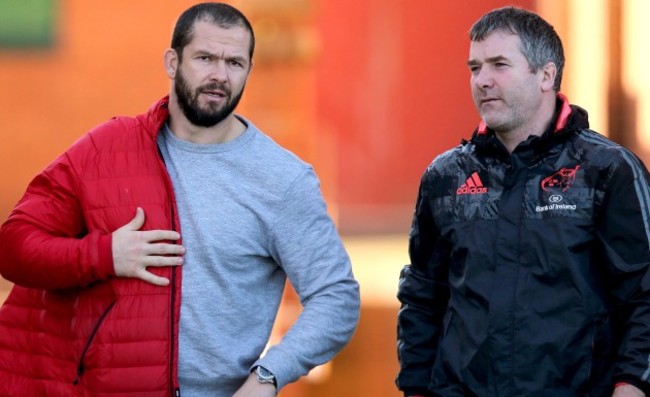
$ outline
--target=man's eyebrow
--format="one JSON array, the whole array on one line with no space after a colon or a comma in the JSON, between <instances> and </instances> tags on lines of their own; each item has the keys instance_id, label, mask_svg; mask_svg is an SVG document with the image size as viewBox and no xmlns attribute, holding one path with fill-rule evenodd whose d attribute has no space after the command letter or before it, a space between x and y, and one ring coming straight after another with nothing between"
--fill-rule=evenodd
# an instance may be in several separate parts
<instances>
[{"instance_id":1,"label":"man's eyebrow","mask_svg":"<svg viewBox=\"0 0 650 397\"><path fill-rule=\"evenodd\" d=\"M473 59L468 60L467 64L470 66L474 66L483 63L493 64L499 62L504 61L508 61L508 58L504 56L500 55L498 56L488 58L483 61L482 62L477 60Z\"/></svg>"},{"instance_id":2,"label":"man's eyebrow","mask_svg":"<svg viewBox=\"0 0 650 397\"><path fill-rule=\"evenodd\" d=\"M506 57L501 55L485 59L487 63L494 63L502 61L506 61L510 60Z\"/></svg>"},{"instance_id":3,"label":"man's eyebrow","mask_svg":"<svg viewBox=\"0 0 650 397\"><path fill-rule=\"evenodd\" d=\"M217 58L221 58L229 60L245 61L248 58L244 55L235 54L229 55L231 54L220 54L204 49L199 49L195 51L195 55L202 56L208 56Z\"/></svg>"},{"instance_id":4,"label":"man's eyebrow","mask_svg":"<svg viewBox=\"0 0 650 397\"><path fill-rule=\"evenodd\" d=\"M215 56L215 54L203 49L199 49L197 50L196 50L192 53L196 56L211 56L209 57Z\"/></svg>"},{"instance_id":5,"label":"man's eyebrow","mask_svg":"<svg viewBox=\"0 0 650 397\"><path fill-rule=\"evenodd\" d=\"M248 58L246 56L242 55L234 55L230 56L226 56L225 58L228 60L236 61L244 63L248 62Z\"/></svg>"}]
</instances>

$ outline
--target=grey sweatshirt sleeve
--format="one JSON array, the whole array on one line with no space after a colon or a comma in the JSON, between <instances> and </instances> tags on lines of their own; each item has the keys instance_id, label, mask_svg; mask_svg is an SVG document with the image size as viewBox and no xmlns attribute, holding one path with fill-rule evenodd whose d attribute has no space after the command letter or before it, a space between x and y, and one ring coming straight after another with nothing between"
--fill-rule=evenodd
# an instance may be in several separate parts
<instances>
[{"instance_id":1,"label":"grey sweatshirt sleeve","mask_svg":"<svg viewBox=\"0 0 650 397\"><path fill-rule=\"evenodd\" d=\"M287 192L271 231L270 244L272 254L283 269L298 295L303 308L300 315L279 344L271 347L264 356L254 364L264 366L276 376L278 390L306 374L314 367L332 359L349 341L358 323L360 306L359 287L352 273L350 260L327 210L319 188L319 181L310 167L297 178Z\"/></svg>"}]
</instances>

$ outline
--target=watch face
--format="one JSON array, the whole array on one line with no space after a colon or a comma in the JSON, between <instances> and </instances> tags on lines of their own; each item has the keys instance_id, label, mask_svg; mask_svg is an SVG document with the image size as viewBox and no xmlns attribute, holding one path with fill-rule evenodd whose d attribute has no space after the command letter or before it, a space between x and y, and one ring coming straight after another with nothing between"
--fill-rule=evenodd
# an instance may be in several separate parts
<instances>
[{"instance_id":1,"label":"watch face","mask_svg":"<svg viewBox=\"0 0 650 397\"><path fill-rule=\"evenodd\" d=\"M256 371L258 382L263 383L275 383L275 378L273 374L269 371L263 367L259 366L256 369Z\"/></svg>"}]
</instances>

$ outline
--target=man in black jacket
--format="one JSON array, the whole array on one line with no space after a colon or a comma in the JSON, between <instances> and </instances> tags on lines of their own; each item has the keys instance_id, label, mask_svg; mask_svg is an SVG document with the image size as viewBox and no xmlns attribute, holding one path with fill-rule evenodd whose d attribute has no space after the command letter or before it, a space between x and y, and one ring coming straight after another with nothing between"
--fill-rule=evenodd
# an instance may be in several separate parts
<instances>
[{"instance_id":1,"label":"man in black jacket","mask_svg":"<svg viewBox=\"0 0 650 397\"><path fill-rule=\"evenodd\" d=\"M564 61L562 43L551 25L534 13L510 6L486 14L471 28L469 65L473 98L482 120L471 140L438 156L427 169L421 182L410 239L411 264L403 269L399 285L398 352L401 369L396 383L406 396L481 397L567 396L640 397L650 394L650 194L648 171L636 155L589 129L587 114L559 92Z\"/></svg>"}]
</instances>

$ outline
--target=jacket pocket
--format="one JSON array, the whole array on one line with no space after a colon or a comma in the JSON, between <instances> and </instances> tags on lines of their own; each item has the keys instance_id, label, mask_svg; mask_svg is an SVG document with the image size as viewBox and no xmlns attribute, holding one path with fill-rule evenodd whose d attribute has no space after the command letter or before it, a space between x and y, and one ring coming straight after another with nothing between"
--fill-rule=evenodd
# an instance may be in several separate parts
<instances>
[{"instance_id":1,"label":"jacket pocket","mask_svg":"<svg viewBox=\"0 0 650 397\"><path fill-rule=\"evenodd\" d=\"M600 316L595 318L592 324L591 355L591 361L588 373L588 389L592 392L595 390L604 389L611 393L611 381L613 373L613 364L615 361L616 350L615 345L615 337L609 317L605 316ZM589 394L592 395L600 395L598 394Z\"/></svg>"},{"instance_id":2,"label":"jacket pocket","mask_svg":"<svg viewBox=\"0 0 650 397\"><path fill-rule=\"evenodd\" d=\"M78 384L85 370L84 361L86 355L98 331L106 318L112 309L116 302L114 299L108 306L101 315L95 324L92 330L85 343L78 360L77 369L77 374L73 382L74 386Z\"/></svg>"}]
</instances>

